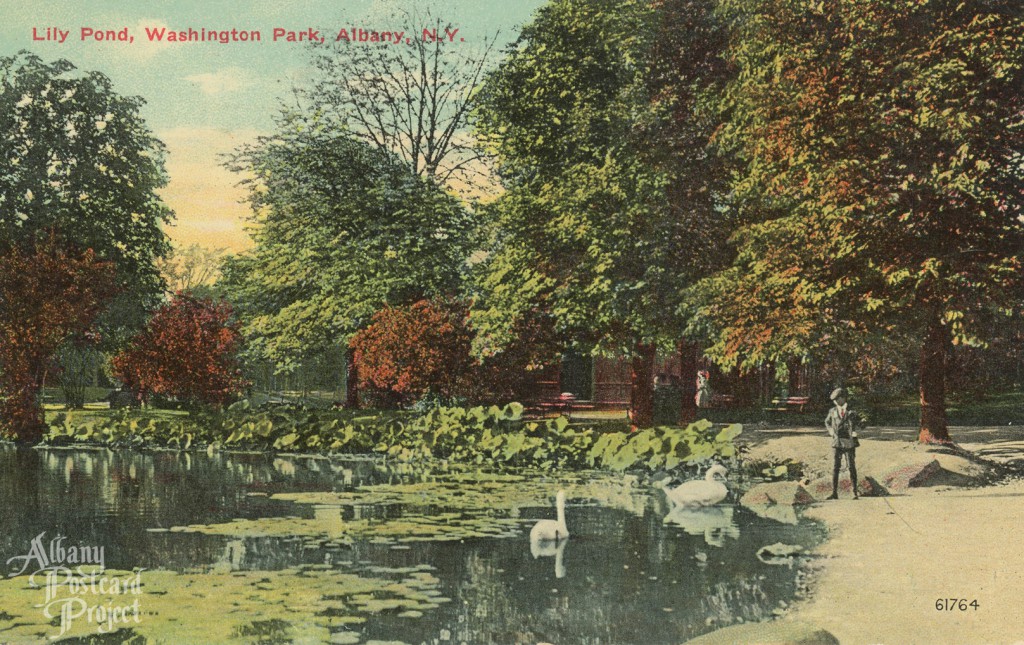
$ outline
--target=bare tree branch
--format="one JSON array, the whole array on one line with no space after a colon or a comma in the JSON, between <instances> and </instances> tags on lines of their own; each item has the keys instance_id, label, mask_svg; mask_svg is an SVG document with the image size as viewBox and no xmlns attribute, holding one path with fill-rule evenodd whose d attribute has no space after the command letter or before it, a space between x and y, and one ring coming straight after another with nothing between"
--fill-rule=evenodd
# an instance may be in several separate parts
<instances>
[{"instance_id":1,"label":"bare tree branch","mask_svg":"<svg viewBox=\"0 0 1024 645\"><path fill-rule=\"evenodd\" d=\"M371 45L342 41L315 48L312 62L319 75L303 93L306 103L321 118L345 128L371 145L397 155L417 174L457 188L485 185L489 171L478 148L464 142L469 140L467 123L472 107L472 99L491 63L498 36L497 32L475 45L447 38L453 25L431 15L400 11L394 23L404 25L408 43ZM434 30L438 37L432 41L423 37L424 30Z\"/></svg>"},{"instance_id":2,"label":"bare tree branch","mask_svg":"<svg viewBox=\"0 0 1024 645\"><path fill-rule=\"evenodd\" d=\"M210 249L194 243L186 247L182 246L175 246L170 255L157 261L158 268L164 278L169 292L174 293L178 291L190 291L200 286L207 286L213 283L220 275L221 262L226 250L222 248Z\"/></svg>"}]
</instances>

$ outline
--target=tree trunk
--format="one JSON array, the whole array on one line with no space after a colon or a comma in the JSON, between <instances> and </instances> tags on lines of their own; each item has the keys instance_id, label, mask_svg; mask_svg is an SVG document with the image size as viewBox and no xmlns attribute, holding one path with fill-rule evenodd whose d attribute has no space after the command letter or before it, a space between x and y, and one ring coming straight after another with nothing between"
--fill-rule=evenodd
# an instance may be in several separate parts
<instances>
[{"instance_id":1,"label":"tree trunk","mask_svg":"<svg viewBox=\"0 0 1024 645\"><path fill-rule=\"evenodd\" d=\"M697 409L696 396L697 392L696 381L696 375L698 367L697 360L698 345L687 341L682 341L678 344L680 359L680 372L681 404L679 421L681 425L687 425L697 419Z\"/></svg>"},{"instance_id":2,"label":"tree trunk","mask_svg":"<svg viewBox=\"0 0 1024 645\"><path fill-rule=\"evenodd\" d=\"M741 361L737 361L737 365L733 370L731 374L733 387L732 388L737 404L744 407L749 407L754 405L756 398L757 384L758 374L752 370L743 371L738 367Z\"/></svg>"},{"instance_id":3,"label":"tree trunk","mask_svg":"<svg viewBox=\"0 0 1024 645\"><path fill-rule=\"evenodd\" d=\"M758 368L758 403L764 405L771 402L774 395L776 368L774 361L769 361Z\"/></svg>"},{"instance_id":4,"label":"tree trunk","mask_svg":"<svg viewBox=\"0 0 1024 645\"><path fill-rule=\"evenodd\" d=\"M359 378L358 369L355 360L355 351L351 348L346 348L346 392L345 407L348 409L359 409L359 393L358 384Z\"/></svg>"},{"instance_id":5,"label":"tree trunk","mask_svg":"<svg viewBox=\"0 0 1024 645\"><path fill-rule=\"evenodd\" d=\"M799 357L790 357L786 359L788 375L787 396L792 397L797 396L801 396L802 391L801 384L801 378L802 362Z\"/></svg>"},{"instance_id":6,"label":"tree trunk","mask_svg":"<svg viewBox=\"0 0 1024 645\"><path fill-rule=\"evenodd\" d=\"M639 428L647 428L653 426L654 408L654 385L653 381L656 353L656 349L654 345L638 342L635 347L635 351L631 366L631 389L629 414L632 426Z\"/></svg>"},{"instance_id":7,"label":"tree trunk","mask_svg":"<svg viewBox=\"0 0 1024 645\"><path fill-rule=\"evenodd\" d=\"M945 381L947 349L950 341L948 330L936 314L931 319L921 351L919 366L920 400L921 408L919 441L923 443L952 443L948 430L945 406Z\"/></svg>"},{"instance_id":8,"label":"tree trunk","mask_svg":"<svg viewBox=\"0 0 1024 645\"><path fill-rule=\"evenodd\" d=\"M44 413L39 400L41 390L37 383L26 380L19 382L5 382L3 389L6 398L0 399L0 418L13 435L16 442L23 444L34 445L41 441L46 430Z\"/></svg>"},{"instance_id":9,"label":"tree trunk","mask_svg":"<svg viewBox=\"0 0 1024 645\"><path fill-rule=\"evenodd\" d=\"M92 348L78 347L70 344L61 349L59 356L61 369L57 376L57 380L63 394L66 407L70 409L83 409L85 404L85 393L91 367L95 362Z\"/></svg>"}]
</instances>

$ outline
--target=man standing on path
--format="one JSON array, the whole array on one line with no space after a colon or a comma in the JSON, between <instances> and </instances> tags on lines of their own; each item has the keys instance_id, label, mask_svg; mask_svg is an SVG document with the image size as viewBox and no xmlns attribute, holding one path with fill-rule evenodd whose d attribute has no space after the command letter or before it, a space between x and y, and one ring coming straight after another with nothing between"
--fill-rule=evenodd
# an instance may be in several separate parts
<instances>
[{"instance_id":1,"label":"man standing on path","mask_svg":"<svg viewBox=\"0 0 1024 645\"><path fill-rule=\"evenodd\" d=\"M826 428L831 438L831 443L834 454L834 463L832 480L833 486L832 495L827 499L838 499L838 491L839 475L843 456L845 453L848 462L854 499L859 499L855 457L855 451L859 443L857 436L857 427L860 421L860 415L847 407L847 391L843 388L837 388L829 395L834 404L830 410L825 421Z\"/></svg>"}]
</instances>

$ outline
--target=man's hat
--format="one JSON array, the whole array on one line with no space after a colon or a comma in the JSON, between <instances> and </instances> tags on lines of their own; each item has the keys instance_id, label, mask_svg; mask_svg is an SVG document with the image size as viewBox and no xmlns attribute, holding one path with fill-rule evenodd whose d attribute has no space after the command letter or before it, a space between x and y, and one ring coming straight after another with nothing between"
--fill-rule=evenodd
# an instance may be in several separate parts
<instances>
[{"instance_id":1,"label":"man's hat","mask_svg":"<svg viewBox=\"0 0 1024 645\"><path fill-rule=\"evenodd\" d=\"M830 396L830 400L834 401L840 397L848 398L847 396L847 392L845 388L840 387L833 390Z\"/></svg>"}]
</instances>

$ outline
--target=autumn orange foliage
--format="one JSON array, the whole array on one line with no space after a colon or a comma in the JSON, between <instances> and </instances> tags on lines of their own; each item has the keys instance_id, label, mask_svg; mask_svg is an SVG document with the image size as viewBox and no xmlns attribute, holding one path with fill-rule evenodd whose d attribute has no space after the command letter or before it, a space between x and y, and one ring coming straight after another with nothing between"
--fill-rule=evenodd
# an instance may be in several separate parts
<instances>
[{"instance_id":1,"label":"autumn orange foliage","mask_svg":"<svg viewBox=\"0 0 1024 645\"><path fill-rule=\"evenodd\" d=\"M62 245L54 235L27 248L13 246L0 254L0 430L21 442L36 443L42 438L45 425L39 394L48 370L56 369L51 361L59 346L73 336L87 337L97 316L116 293L113 264L97 260L92 250L78 251Z\"/></svg>"},{"instance_id":2,"label":"autumn orange foliage","mask_svg":"<svg viewBox=\"0 0 1024 645\"><path fill-rule=\"evenodd\" d=\"M113 358L112 362L116 376L129 389L143 398L156 394L175 398L193 404L223 405L248 386L238 370L235 356L242 338L231 318L232 311L229 305L179 292L153 314L145 330L134 339L130 347Z\"/></svg>"},{"instance_id":3,"label":"autumn orange foliage","mask_svg":"<svg viewBox=\"0 0 1024 645\"><path fill-rule=\"evenodd\" d=\"M460 380L471 373L474 362L470 354L472 336L466 324L467 313L463 307L455 304L442 304L422 300L407 306L387 307L374 314L371 325L357 333L351 341L362 387L368 387L390 395L397 403L404 404L416 401L429 392L438 396L448 398L456 396L462 391Z\"/></svg>"}]
</instances>

